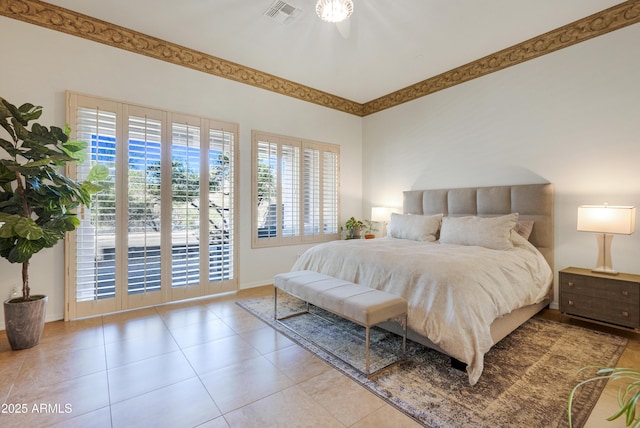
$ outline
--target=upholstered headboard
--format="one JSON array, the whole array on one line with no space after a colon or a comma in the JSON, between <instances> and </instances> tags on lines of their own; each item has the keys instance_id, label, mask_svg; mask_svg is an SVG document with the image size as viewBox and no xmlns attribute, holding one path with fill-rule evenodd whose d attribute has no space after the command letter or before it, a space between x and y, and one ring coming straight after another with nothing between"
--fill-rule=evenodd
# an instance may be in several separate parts
<instances>
[{"instance_id":1,"label":"upholstered headboard","mask_svg":"<svg viewBox=\"0 0 640 428\"><path fill-rule=\"evenodd\" d=\"M449 216L466 216L470 215L485 216L495 216L517 212L521 220L533 220L534 224L529 240L542 253L553 270L554 266L553 184L541 184L463 188L426 190L417 190L405 191L403 208L405 214L415 214L430 215L442 213Z\"/></svg>"}]
</instances>

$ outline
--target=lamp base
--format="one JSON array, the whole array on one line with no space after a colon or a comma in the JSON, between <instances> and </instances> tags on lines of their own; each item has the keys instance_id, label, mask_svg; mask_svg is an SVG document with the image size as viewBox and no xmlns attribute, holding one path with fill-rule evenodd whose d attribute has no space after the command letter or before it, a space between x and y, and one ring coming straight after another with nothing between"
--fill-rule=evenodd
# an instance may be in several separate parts
<instances>
[{"instance_id":1,"label":"lamp base","mask_svg":"<svg viewBox=\"0 0 640 428\"><path fill-rule=\"evenodd\" d=\"M609 268L603 267L596 267L591 270L592 272L597 273L611 275L617 275L620 273L619 272Z\"/></svg>"},{"instance_id":2,"label":"lamp base","mask_svg":"<svg viewBox=\"0 0 640 428\"><path fill-rule=\"evenodd\" d=\"M596 236L599 252L596 267L592 269L592 272L611 275L616 275L620 272L615 271L612 266L611 253L611 245L613 237L613 234L598 233Z\"/></svg>"}]
</instances>

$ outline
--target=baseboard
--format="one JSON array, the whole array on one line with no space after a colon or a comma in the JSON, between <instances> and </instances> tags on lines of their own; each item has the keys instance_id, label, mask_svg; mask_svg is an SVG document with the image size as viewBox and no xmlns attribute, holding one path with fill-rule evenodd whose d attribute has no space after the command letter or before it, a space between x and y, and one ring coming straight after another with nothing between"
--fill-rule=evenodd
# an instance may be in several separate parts
<instances>
[{"instance_id":1,"label":"baseboard","mask_svg":"<svg viewBox=\"0 0 640 428\"><path fill-rule=\"evenodd\" d=\"M273 281L269 281L259 281L250 283L242 284L239 285L239 290L243 290L247 289L256 288L260 287L273 285Z\"/></svg>"}]
</instances>

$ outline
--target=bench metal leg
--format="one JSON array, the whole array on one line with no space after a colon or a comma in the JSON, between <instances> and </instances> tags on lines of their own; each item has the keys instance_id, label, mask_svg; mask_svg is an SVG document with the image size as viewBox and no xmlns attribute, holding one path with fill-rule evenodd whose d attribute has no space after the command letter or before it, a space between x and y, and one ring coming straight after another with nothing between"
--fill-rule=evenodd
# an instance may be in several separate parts
<instances>
[{"instance_id":1,"label":"bench metal leg","mask_svg":"<svg viewBox=\"0 0 640 428\"><path fill-rule=\"evenodd\" d=\"M274 286L274 320L277 321L285 320L286 319L304 314L309 313L309 302L305 302L306 306L306 310L299 312L290 314L279 318L277 315L277 304L278 288Z\"/></svg>"},{"instance_id":2,"label":"bench metal leg","mask_svg":"<svg viewBox=\"0 0 640 428\"><path fill-rule=\"evenodd\" d=\"M406 351L407 331L407 325L408 323L407 318L407 314L406 312L402 320L403 336L403 355L407 356L406 355Z\"/></svg>"},{"instance_id":3,"label":"bench metal leg","mask_svg":"<svg viewBox=\"0 0 640 428\"><path fill-rule=\"evenodd\" d=\"M281 325L295 332L295 330L284 323L280 322L283 320L308 313L310 313L310 305L308 301L305 301L306 307L305 311L290 314L279 318L277 313L278 297L278 288L274 286L274 320L278 322ZM371 328L373 326L367 326L362 323L355 322L358 324L365 327L365 369L364 374L369 378L375 373L370 373L370 366ZM402 316L392 319L398 322L402 326L403 338L403 353L406 357L407 325L407 313L405 312ZM338 355L320 345L316 344L331 354L340 358ZM343 318L346 316L337 314ZM383 369L378 369L376 373L380 371ZM297 296L287 293L297 298ZM308 339L312 342L314 340Z\"/></svg>"},{"instance_id":4,"label":"bench metal leg","mask_svg":"<svg viewBox=\"0 0 640 428\"><path fill-rule=\"evenodd\" d=\"M366 345L365 369L366 375L369 376L370 374L370 327L366 325L366 340L365 347Z\"/></svg>"},{"instance_id":5,"label":"bench metal leg","mask_svg":"<svg viewBox=\"0 0 640 428\"><path fill-rule=\"evenodd\" d=\"M274 286L274 320L276 320L278 319L277 314L277 300L278 288Z\"/></svg>"}]
</instances>

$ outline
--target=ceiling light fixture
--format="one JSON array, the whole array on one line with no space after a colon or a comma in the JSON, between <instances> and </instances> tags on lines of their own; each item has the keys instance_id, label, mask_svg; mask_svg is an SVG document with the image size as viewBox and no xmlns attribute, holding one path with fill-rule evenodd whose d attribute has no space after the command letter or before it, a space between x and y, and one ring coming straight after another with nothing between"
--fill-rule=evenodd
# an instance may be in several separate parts
<instances>
[{"instance_id":1,"label":"ceiling light fixture","mask_svg":"<svg viewBox=\"0 0 640 428\"><path fill-rule=\"evenodd\" d=\"M316 12L320 19L330 22L340 22L345 20L350 17L353 11L353 0L318 0L316 7Z\"/></svg>"}]
</instances>

